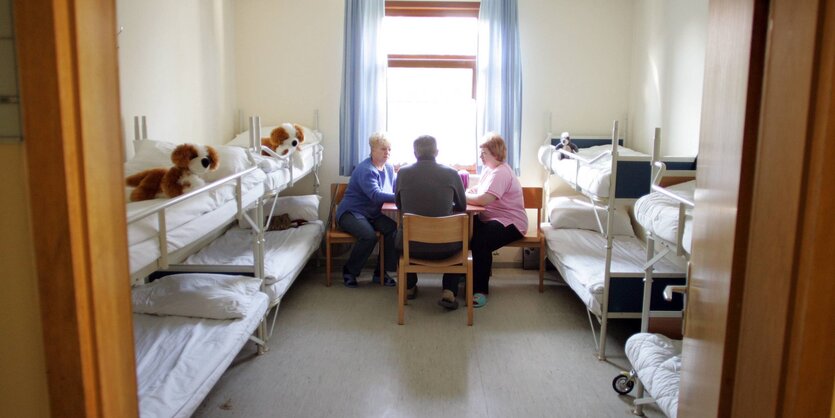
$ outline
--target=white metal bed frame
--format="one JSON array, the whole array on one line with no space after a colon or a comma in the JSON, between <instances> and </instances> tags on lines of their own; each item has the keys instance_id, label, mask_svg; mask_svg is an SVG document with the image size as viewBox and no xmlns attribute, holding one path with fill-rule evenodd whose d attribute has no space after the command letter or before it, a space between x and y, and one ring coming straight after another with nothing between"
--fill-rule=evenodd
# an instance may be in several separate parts
<instances>
[{"instance_id":1,"label":"white metal bed frame","mask_svg":"<svg viewBox=\"0 0 835 418\"><path fill-rule=\"evenodd\" d=\"M265 222L257 222L246 212L250 207L254 207L256 220L265 220L264 206L267 201L293 185L296 179L289 158L277 154L268 148L261 146L260 137L261 131L260 116L249 117L251 150L259 155L263 151L282 163L280 168L289 170L290 181L267 190L246 208L243 204L242 180L245 175L260 169L252 167L146 209L128 218L128 224L153 215L157 215L159 226L158 236L160 256L155 262L130 275L133 282L138 283L153 272L204 272L234 274L250 274L261 280L261 291L268 285L264 268L265 234L275 212L277 200L273 199ZM236 183L235 199L237 203L237 215L188 245L169 254L167 250L167 231L165 217L166 209L176 204L200 194L220 187L234 180ZM253 265L197 265L180 263L186 258L222 235L234 221L248 224L253 232ZM269 331L266 327L266 320L276 303L271 302L264 319L259 327L257 335L250 338L258 344L258 351L260 355L268 350L267 342L272 335L277 317L276 313L270 322ZM313 152L314 162L310 172L314 175L314 193L317 194L320 186L319 171L323 157L323 147L317 144ZM135 145L140 140L147 139L147 120L145 116L134 116Z\"/></svg>"},{"instance_id":2,"label":"white metal bed frame","mask_svg":"<svg viewBox=\"0 0 835 418\"><path fill-rule=\"evenodd\" d=\"M650 162L644 157L620 157L619 152L619 121L615 120L612 127L611 139L612 149L588 159L562 149L554 150L549 157L551 161L546 170L548 174L546 182L546 189L550 190L549 182L550 176L555 174L551 168L555 154L559 153L565 158L570 158L578 161L574 179L563 179L571 185L575 191L588 198L593 208L600 233L606 237L605 252L604 285L600 314L594 314L600 328L600 336L597 335L592 317L592 310L587 307L587 314L598 357L601 361L606 359L605 353L608 319L640 318L642 314L630 312L609 312L610 280L623 278L644 279L646 273L611 272L611 266L614 235L611 233L613 224L614 213L618 202L625 199L616 198L616 190L618 170L618 161L645 161L649 164L658 158L660 150L660 131L656 129L656 135L654 139L653 153ZM577 181L580 166L594 163L607 155L611 155L611 160L608 197L601 197L581 187ZM655 277L662 278L678 278L681 274L669 273L656 273ZM605 231L597 209L606 210L607 218ZM680 312L672 311L670 312L659 312L657 316L667 316L674 317L679 316ZM645 292L651 291L651 287L644 286ZM547 140L550 141L551 136L549 132ZM551 197L546 194L546 199Z\"/></svg>"},{"instance_id":3,"label":"white metal bed frame","mask_svg":"<svg viewBox=\"0 0 835 418\"><path fill-rule=\"evenodd\" d=\"M653 284L654 271L654 265L660 260L671 253L686 260L687 266L684 286L666 286L664 290L664 298L671 301L674 293L681 293L684 298L684 305L686 310L686 289L689 282L690 264L690 253L686 251L683 243L686 215L686 210L695 208L695 202L671 192L659 184L664 177L695 177L696 170L667 170L665 163L656 159L654 154L653 167L655 171L651 185L651 190L662 194L678 202L678 223L676 241L672 242L658 236L651 231L646 231L646 247L645 280L641 319L641 333L648 332L650 316L654 316L650 309L650 291ZM636 415L643 415L643 405L655 402L652 397L644 396L644 386L633 372L629 372L637 382L637 390L632 412ZM660 130L656 127L656 138L660 138ZM656 243L661 246L660 251L656 251ZM683 321L686 316L682 315Z\"/></svg>"}]
</instances>

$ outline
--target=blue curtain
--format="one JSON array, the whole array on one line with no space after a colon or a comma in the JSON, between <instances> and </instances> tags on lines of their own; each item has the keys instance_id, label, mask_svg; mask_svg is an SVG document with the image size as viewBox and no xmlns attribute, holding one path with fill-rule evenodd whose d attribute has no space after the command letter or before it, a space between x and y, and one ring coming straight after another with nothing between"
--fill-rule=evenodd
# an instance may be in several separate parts
<instances>
[{"instance_id":1,"label":"blue curtain","mask_svg":"<svg viewBox=\"0 0 835 418\"><path fill-rule=\"evenodd\" d=\"M477 132L479 137L490 131L497 132L505 139L508 149L507 161L518 175L520 166L521 137L522 83L517 4L517 0L481 0L479 16L479 27L477 69L478 73L477 90Z\"/></svg>"},{"instance_id":2,"label":"blue curtain","mask_svg":"<svg viewBox=\"0 0 835 418\"><path fill-rule=\"evenodd\" d=\"M349 176L357 164L370 155L368 139L372 133L384 129L386 117L385 73L387 64L385 52L380 39L380 34L385 13L385 0L345 0L343 72L340 117L340 175Z\"/></svg>"}]
</instances>

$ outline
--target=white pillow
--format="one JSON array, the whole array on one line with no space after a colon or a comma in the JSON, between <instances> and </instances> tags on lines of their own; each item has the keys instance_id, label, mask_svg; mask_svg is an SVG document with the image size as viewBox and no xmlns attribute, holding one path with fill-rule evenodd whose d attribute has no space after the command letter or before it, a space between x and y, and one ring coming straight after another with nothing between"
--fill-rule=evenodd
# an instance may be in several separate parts
<instances>
[{"instance_id":1,"label":"white pillow","mask_svg":"<svg viewBox=\"0 0 835 418\"><path fill-rule=\"evenodd\" d=\"M259 291L260 280L253 277L192 273L166 276L151 283L132 289L133 312L147 314L181 316L214 319L230 319L241 318L245 316L255 294Z\"/></svg>"},{"instance_id":2,"label":"white pillow","mask_svg":"<svg viewBox=\"0 0 835 418\"><path fill-rule=\"evenodd\" d=\"M176 146L175 144L163 141L145 139L136 142L135 155L129 160L125 162L124 168L126 177L147 169L160 167L165 168L172 165L170 156Z\"/></svg>"},{"instance_id":3,"label":"white pillow","mask_svg":"<svg viewBox=\"0 0 835 418\"><path fill-rule=\"evenodd\" d=\"M550 222L553 227L557 229L579 229L600 231L591 203L587 199L580 197L567 197L563 196L554 198L549 201L547 207ZM618 235L635 236L629 217L624 208L619 207L614 211L613 228L613 235ZM598 208L598 213L604 229L605 229L607 220L607 213L605 210Z\"/></svg>"},{"instance_id":4,"label":"white pillow","mask_svg":"<svg viewBox=\"0 0 835 418\"><path fill-rule=\"evenodd\" d=\"M277 214L288 214L291 220L303 219L309 222L315 221L319 219L318 208L321 197L317 195L304 195L302 196L289 196L276 198L277 202L275 212ZM265 206L266 210L271 206Z\"/></svg>"},{"instance_id":5,"label":"white pillow","mask_svg":"<svg viewBox=\"0 0 835 418\"><path fill-rule=\"evenodd\" d=\"M218 168L203 175L207 183L215 181L254 166L254 162L250 158L245 149L237 147L210 145L217 150L219 162Z\"/></svg>"}]
</instances>

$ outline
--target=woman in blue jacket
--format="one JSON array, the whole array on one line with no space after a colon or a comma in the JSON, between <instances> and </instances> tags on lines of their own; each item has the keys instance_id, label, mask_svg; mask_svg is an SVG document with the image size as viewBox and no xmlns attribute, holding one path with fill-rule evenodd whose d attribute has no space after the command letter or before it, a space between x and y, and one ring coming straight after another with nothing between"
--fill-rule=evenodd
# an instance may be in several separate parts
<instances>
[{"instance_id":1,"label":"woman in blue jacket","mask_svg":"<svg viewBox=\"0 0 835 418\"><path fill-rule=\"evenodd\" d=\"M336 215L340 228L354 236L357 241L354 245L348 260L343 269L344 286L353 288L357 286L357 279L363 266L371 254L377 241L375 231L379 231L384 236L385 270L394 272L397 268L396 250L394 252L394 239L397 227L396 222L381 213L383 203L395 201L394 189L395 179L394 167L387 162L391 151L391 145L383 133L375 133L368 139L371 150L370 157L361 162L353 171L343 199L338 207ZM385 272L379 272L376 267L372 281L379 283L381 276L385 286L395 286L397 282Z\"/></svg>"}]
</instances>

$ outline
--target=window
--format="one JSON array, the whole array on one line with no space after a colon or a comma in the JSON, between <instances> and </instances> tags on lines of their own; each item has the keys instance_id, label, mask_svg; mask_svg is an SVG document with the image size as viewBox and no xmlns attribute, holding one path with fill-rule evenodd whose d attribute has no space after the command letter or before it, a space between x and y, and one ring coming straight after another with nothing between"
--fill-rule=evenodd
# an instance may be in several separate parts
<instances>
[{"instance_id":1,"label":"window","mask_svg":"<svg viewBox=\"0 0 835 418\"><path fill-rule=\"evenodd\" d=\"M478 2L427 2L387 1L386 16L383 23L383 37L388 57L387 82L387 129L393 144L392 163L413 161L412 141L419 135L430 134L438 140L439 152L438 161L458 167L474 170L476 161L476 125L475 76L477 40Z\"/></svg>"}]
</instances>

